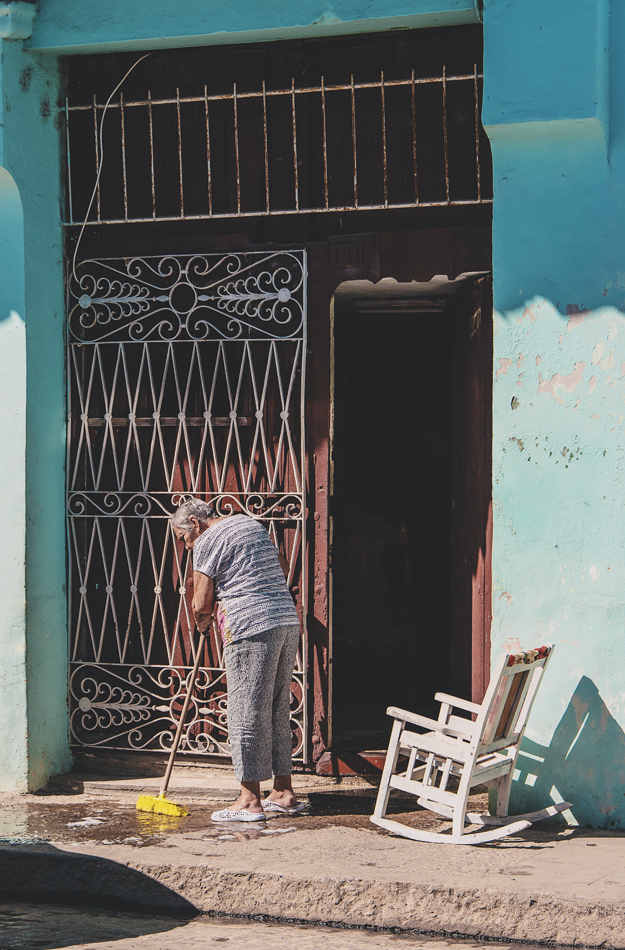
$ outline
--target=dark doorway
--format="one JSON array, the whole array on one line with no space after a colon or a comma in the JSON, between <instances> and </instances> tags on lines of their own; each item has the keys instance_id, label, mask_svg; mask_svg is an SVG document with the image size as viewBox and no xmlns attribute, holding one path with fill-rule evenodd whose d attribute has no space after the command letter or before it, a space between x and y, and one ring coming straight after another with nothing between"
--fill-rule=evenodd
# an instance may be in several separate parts
<instances>
[{"instance_id":1,"label":"dark doorway","mask_svg":"<svg viewBox=\"0 0 625 950\"><path fill-rule=\"evenodd\" d=\"M376 285L360 282L342 285L334 300L334 386L332 595L333 611L332 692L332 747L337 752L382 749L388 737L387 705L394 705L431 715L435 691L449 691L467 677L453 667L468 658L470 684L471 622L452 631L456 561L454 499L466 465L458 466L458 401L463 399L462 389L453 380L462 328L471 329L466 282L436 279L427 284L400 284L386 279Z\"/></svg>"}]
</instances>

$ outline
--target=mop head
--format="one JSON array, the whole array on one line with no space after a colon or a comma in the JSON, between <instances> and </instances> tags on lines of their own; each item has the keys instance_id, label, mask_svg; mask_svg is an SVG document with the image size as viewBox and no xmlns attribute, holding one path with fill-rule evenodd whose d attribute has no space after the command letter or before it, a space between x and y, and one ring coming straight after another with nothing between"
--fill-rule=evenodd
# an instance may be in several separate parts
<instances>
[{"instance_id":1,"label":"mop head","mask_svg":"<svg viewBox=\"0 0 625 950\"><path fill-rule=\"evenodd\" d=\"M186 809L180 805L170 801L163 796L157 796L141 795L137 802L136 809L142 811L155 813L178 817L185 817L189 815Z\"/></svg>"}]
</instances>

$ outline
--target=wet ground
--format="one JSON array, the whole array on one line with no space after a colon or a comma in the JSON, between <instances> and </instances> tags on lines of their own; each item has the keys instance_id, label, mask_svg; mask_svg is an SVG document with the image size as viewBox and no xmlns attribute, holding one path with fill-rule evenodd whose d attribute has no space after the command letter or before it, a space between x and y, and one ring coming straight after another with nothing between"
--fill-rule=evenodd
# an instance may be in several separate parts
<instances>
[{"instance_id":1,"label":"wet ground","mask_svg":"<svg viewBox=\"0 0 625 950\"><path fill-rule=\"evenodd\" d=\"M336 826L370 830L385 837L389 833L374 827L369 820L375 800L370 794L324 793L310 793L307 811L295 817L279 815L258 823L213 823L210 818L212 811L224 807L223 801L197 801L185 803L189 811L189 817L176 818L137 811L133 799L113 800L101 798L73 801L71 795L63 802L55 798L53 807L43 796L40 801L4 805L0 811L0 844L61 843L77 846L96 843L113 845L122 844L138 848L160 844L170 835L180 833L201 833L204 840L213 839L233 842L306 830L314 830ZM392 798L387 814L413 826L428 830L441 830L448 827L450 823L419 807L413 798ZM471 800L473 810L486 809L486 795L474 795Z\"/></svg>"},{"instance_id":2,"label":"wet ground","mask_svg":"<svg viewBox=\"0 0 625 950\"><path fill-rule=\"evenodd\" d=\"M382 831L369 822L377 794L373 785L330 784L306 776L297 792L309 805L301 816L280 816L252 824L214 824L210 814L235 799L236 783L227 773L187 777L178 774L171 797L188 807L189 817L175 818L136 811L137 793L158 794L158 778L89 779L36 795L0 795L0 902L0 950L70 950L202 950L219 941L239 950L263 950L290 943L295 950L358 950L396 947L403 943L425 950L473 950L514 947L511 938L622 947L625 837L613 832L543 826L480 848L458 849L414 842ZM420 808L413 797L393 795L389 814L425 830L443 829L450 823ZM409 928L435 929L450 934L488 934L488 942L419 934ZM284 920L215 918L207 915L216 913L250 915L267 914ZM472 812L486 809L486 793L477 793L470 802ZM363 923L405 928L399 931L354 928ZM206 916L179 918L161 916L168 912L182 914L204 911ZM463 899L448 899L453 891Z\"/></svg>"},{"instance_id":3,"label":"wet ground","mask_svg":"<svg viewBox=\"0 0 625 950\"><path fill-rule=\"evenodd\" d=\"M508 942L459 940L416 933L300 924L284 924L256 919L222 918L202 915L192 920L184 920L84 908L0 902L0 950L57 950L75 948L83 950L212 950L215 943L228 945L229 950L274 950L280 946L295 950L409 950L509 950L520 945Z\"/></svg>"}]
</instances>

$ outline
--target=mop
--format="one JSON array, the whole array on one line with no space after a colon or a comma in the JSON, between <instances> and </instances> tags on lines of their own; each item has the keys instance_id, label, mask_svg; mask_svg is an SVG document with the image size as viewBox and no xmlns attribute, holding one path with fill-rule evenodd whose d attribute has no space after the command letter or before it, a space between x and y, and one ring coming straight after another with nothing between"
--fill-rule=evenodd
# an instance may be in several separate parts
<instances>
[{"instance_id":1,"label":"mop","mask_svg":"<svg viewBox=\"0 0 625 950\"><path fill-rule=\"evenodd\" d=\"M205 631L201 633L195 661L181 713L176 733L171 750L163 782L158 796L140 795L136 806L137 810L156 813L178 817L184 817L189 815L184 807L167 799L166 795L176 755L180 742L185 720L195 683L197 673L204 648L207 633Z\"/></svg>"}]
</instances>

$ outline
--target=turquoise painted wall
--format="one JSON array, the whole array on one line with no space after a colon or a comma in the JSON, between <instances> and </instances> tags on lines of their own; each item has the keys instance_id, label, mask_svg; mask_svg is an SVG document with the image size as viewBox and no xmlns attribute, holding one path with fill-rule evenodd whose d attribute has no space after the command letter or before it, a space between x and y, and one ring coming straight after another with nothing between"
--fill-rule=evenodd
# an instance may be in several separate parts
<instances>
[{"instance_id":1,"label":"turquoise painted wall","mask_svg":"<svg viewBox=\"0 0 625 950\"><path fill-rule=\"evenodd\" d=\"M625 184L625 69L618 54L625 43L625 9L603 0L485 0L485 120L493 147L495 188L494 221L495 361L494 412L494 599L493 651L554 640L558 648L531 720L513 804L533 808L564 796L576 803L570 820L602 826L625 825L625 650L623 565L623 424L625 420L625 285L623 191ZM25 54L17 42L3 68L11 111L5 110L6 167L19 187L24 210L26 347L28 372L26 493L29 513L27 540L29 729L31 786L67 765L66 710L66 634L64 582L63 489L62 271L58 223L59 165L57 134L45 103L55 103L58 53L272 39L476 20L472 0L308 0L260 5L243 0L211 4L189 0L174 5L116 0L98 7L75 0L42 0L31 41ZM24 682L18 661L15 690ZM0 217L0 241L9 226ZM20 477L18 465L13 482L19 495ZM19 84L32 64L29 82ZM7 323L17 335L19 323Z\"/></svg>"},{"instance_id":2,"label":"turquoise painted wall","mask_svg":"<svg viewBox=\"0 0 625 950\"><path fill-rule=\"evenodd\" d=\"M448 25L477 21L474 0L295 0L259 3L254 0L219 0L209 3L204 0L180 0L176 3L115 0L101 4L86 3L82 0L42 0L29 47L65 52L163 48L172 45L178 46L265 41L383 29Z\"/></svg>"},{"instance_id":3,"label":"turquoise painted wall","mask_svg":"<svg viewBox=\"0 0 625 950\"><path fill-rule=\"evenodd\" d=\"M0 747L0 785L22 791L43 786L50 775L70 767L67 716L67 614L65 584L64 470L65 454L64 309L62 253L59 207L60 151L55 111L59 86L57 58L23 52L20 41L2 40L2 113L3 153L0 174L0 375L8 390L4 404L12 409L2 421L4 499L0 513L2 600L0 710L8 723L2 731L9 748Z\"/></svg>"},{"instance_id":4,"label":"turquoise painted wall","mask_svg":"<svg viewBox=\"0 0 625 950\"><path fill-rule=\"evenodd\" d=\"M625 161L623 98L625 71L619 52L625 43L625 11L606 0L518 4L488 0L484 14L487 95L483 116L493 147L495 191L493 244L495 297L493 655L505 648L555 642L558 647L531 719L513 798L515 807L528 810L562 798L575 803L570 821L602 827L625 827L625 566L624 562L625 338L625 224L623 200Z\"/></svg>"}]
</instances>

